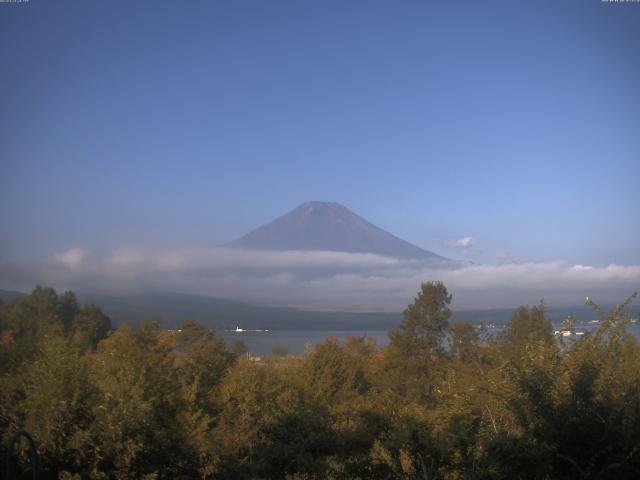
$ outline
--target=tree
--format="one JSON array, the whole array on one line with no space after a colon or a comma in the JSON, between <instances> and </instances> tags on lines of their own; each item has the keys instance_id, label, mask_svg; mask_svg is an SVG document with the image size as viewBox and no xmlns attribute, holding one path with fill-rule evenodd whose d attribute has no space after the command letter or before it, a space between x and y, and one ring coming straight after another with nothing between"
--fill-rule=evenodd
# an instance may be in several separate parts
<instances>
[{"instance_id":1,"label":"tree","mask_svg":"<svg viewBox=\"0 0 640 480\"><path fill-rule=\"evenodd\" d=\"M442 353L444 337L452 312L449 307L452 297L442 282L428 282L422 284L421 289L413 304L409 305L404 311L404 319L399 328L391 331L389 335L392 347L406 356L428 358L435 354Z\"/></svg>"},{"instance_id":2,"label":"tree","mask_svg":"<svg viewBox=\"0 0 640 480\"><path fill-rule=\"evenodd\" d=\"M135 330L125 325L99 343L96 353L91 357L90 368L91 379L98 391L97 398L92 407L92 414L95 419L92 427L98 464L94 468L99 471L108 472L110 477L118 479L135 478L177 478L192 461L192 452L188 451L182 440L180 414L184 407L176 370L173 366L173 356L170 345L161 342L157 324L147 323Z\"/></svg>"},{"instance_id":3,"label":"tree","mask_svg":"<svg viewBox=\"0 0 640 480\"><path fill-rule=\"evenodd\" d=\"M523 306L519 307L514 314L506 330L501 334L500 339L507 350L513 355L519 355L527 345L535 343L541 342L545 345L552 345L554 341L552 330L552 324L550 320L546 315L545 311L544 302L538 304L531 308Z\"/></svg>"},{"instance_id":4,"label":"tree","mask_svg":"<svg viewBox=\"0 0 640 480\"><path fill-rule=\"evenodd\" d=\"M236 340L232 343L231 350L237 358L238 357L245 355L248 351L248 349L246 345L243 341L239 340Z\"/></svg>"},{"instance_id":5,"label":"tree","mask_svg":"<svg viewBox=\"0 0 640 480\"><path fill-rule=\"evenodd\" d=\"M343 346L333 337L321 344L317 345L313 353L305 357L300 369L301 379L310 391L310 395L317 402L333 412L340 412L349 409L357 396L364 394L370 386L366 373L366 363L371 354L371 350L366 348L364 341L350 340Z\"/></svg>"},{"instance_id":6,"label":"tree","mask_svg":"<svg viewBox=\"0 0 640 480\"><path fill-rule=\"evenodd\" d=\"M385 415L393 419L391 437L392 441L382 440L387 465L395 471L400 478L424 476L430 478L440 455L434 447L431 423L436 415L438 405L443 402L443 392L449 360L445 352L444 341L452 312L449 307L452 297L442 282L424 282L414 302L405 309L404 318L400 326L389 333L390 343L384 352L384 360L374 388L380 392L380 410L385 409Z\"/></svg>"},{"instance_id":7,"label":"tree","mask_svg":"<svg viewBox=\"0 0 640 480\"><path fill-rule=\"evenodd\" d=\"M1 308L4 312L3 329L10 330L17 341L24 340L25 345L35 342L45 333L53 329L59 331L63 330L62 309L57 295L54 289L48 287L36 286L29 296L13 300Z\"/></svg>"},{"instance_id":8,"label":"tree","mask_svg":"<svg viewBox=\"0 0 640 480\"><path fill-rule=\"evenodd\" d=\"M73 323L79 309L79 305L75 293L71 291L68 291L59 296L58 300L59 306L59 314L62 321L65 333L69 334Z\"/></svg>"},{"instance_id":9,"label":"tree","mask_svg":"<svg viewBox=\"0 0 640 480\"><path fill-rule=\"evenodd\" d=\"M95 348L99 341L105 338L112 328L110 319L95 305L91 304L77 310L73 318L71 326L71 335L73 342L81 348Z\"/></svg>"},{"instance_id":10,"label":"tree","mask_svg":"<svg viewBox=\"0 0 640 480\"><path fill-rule=\"evenodd\" d=\"M87 363L78 350L68 339L56 334L47 334L40 343L39 352L21 377L22 383L21 387L24 399L16 405L24 429L36 439L39 452L41 475L56 475L63 470L89 475L91 465L95 462L90 429L93 422L91 406L95 401L96 392L89 380Z\"/></svg>"},{"instance_id":11,"label":"tree","mask_svg":"<svg viewBox=\"0 0 640 480\"><path fill-rule=\"evenodd\" d=\"M287 347L283 345L276 345L272 348L272 352L278 357L283 357L287 355L288 355L289 351Z\"/></svg>"},{"instance_id":12,"label":"tree","mask_svg":"<svg viewBox=\"0 0 640 480\"><path fill-rule=\"evenodd\" d=\"M180 330L176 338L176 347L179 353L175 358L175 364L182 382L192 384L197 382L199 391L198 400L203 407L207 404L207 397L212 387L218 383L226 371L235 361L234 355L226 349L224 340L208 328L203 325L188 320L182 323Z\"/></svg>"},{"instance_id":13,"label":"tree","mask_svg":"<svg viewBox=\"0 0 640 480\"><path fill-rule=\"evenodd\" d=\"M299 397L291 385L290 377L272 362L258 364L242 358L233 366L220 384L219 392L216 398L220 406L220 412L215 430L215 440L217 447L218 478L238 479L249 478L266 478L257 473L262 467L261 432L266 426L275 422L283 416L300 411Z\"/></svg>"},{"instance_id":14,"label":"tree","mask_svg":"<svg viewBox=\"0 0 640 480\"><path fill-rule=\"evenodd\" d=\"M478 347L479 343L479 336L474 326L468 323L460 323L452 326L450 330L451 338L451 356L456 359L466 362L472 358Z\"/></svg>"}]
</instances>

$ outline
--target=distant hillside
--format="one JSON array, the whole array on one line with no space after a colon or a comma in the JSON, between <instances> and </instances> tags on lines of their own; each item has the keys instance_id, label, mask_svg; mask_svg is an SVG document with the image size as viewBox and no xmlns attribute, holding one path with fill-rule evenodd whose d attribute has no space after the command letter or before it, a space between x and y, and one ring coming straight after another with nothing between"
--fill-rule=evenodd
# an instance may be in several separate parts
<instances>
[{"instance_id":1,"label":"distant hillside","mask_svg":"<svg viewBox=\"0 0 640 480\"><path fill-rule=\"evenodd\" d=\"M283 330L386 330L396 327L402 320L402 312L391 313L379 312L364 313L360 312L323 312L259 306L219 298L175 293L157 292L123 296L92 295L78 294L80 303L95 303L108 315L116 326L125 323L137 325L147 320L159 320L165 328L172 328L177 326L184 320L188 319L200 322L214 329L232 329L238 326L243 328ZM503 309L453 311L452 323L465 322L476 324L488 324L503 325L509 322L515 311L515 307ZM588 306L574 307L547 307L547 314L555 324L561 322L571 313L578 322L593 320L598 317ZM0 300L7 302L27 295L21 292L0 290ZM638 316L638 311L640 307L636 306L633 311L634 318ZM611 310L613 305L601 306L607 312Z\"/></svg>"},{"instance_id":2,"label":"distant hillside","mask_svg":"<svg viewBox=\"0 0 640 480\"><path fill-rule=\"evenodd\" d=\"M172 293L150 293L126 296L79 295L79 299L84 303L95 303L105 311L116 325L123 323L138 324L146 320L155 319L161 321L162 325L169 328L179 325L181 321L188 319L200 322L216 329L232 329L236 327L259 329L333 330L386 329L398 324L401 320L401 313L362 313L340 312L318 312L284 308L264 307L211 297Z\"/></svg>"},{"instance_id":3,"label":"distant hillside","mask_svg":"<svg viewBox=\"0 0 640 480\"><path fill-rule=\"evenodd\" d=\"M401 322L401 315L397 313L378 313L324 312L308 311L286 308L264 307L211 297L175 293L156 292L122 296L113 296L93 294L78 294L78 299L82 304L93 303L99 306L110 318L115 326L125 323L138 325L148 320L159 320L165 328L175 328L185 319L197 321L215 329L232 329L238 326L251 329L341 330L382 329L391 328ZM22 292L0 290L0 301L7 302L28 295Z\"/></svg>"},{"instance_id":4,"label":"distant hillside","mask_svg":"<svg viewBox=\"0 0 640 480\"><path fill-rule=\"evenodd\" d=\"M446 263L448 259L409 243L372 224L337 202L306 202L286 214L232 242L228 246L241 249L283 251L289 250L318 251L334 251L360 253L369 253L405 259L420 259Z\"/></svg>"},{"instance_id":5,"label":"distant hillside","mask_svg":"<svg viewBox=\"0 0 640 480\"><path fill-rule=\"evenodd\" d=\"M455 311L451 322L466 322L476 324L484 324L505 325L510 321L517 307L513 308L477 310L467 310ZM571 307L547 306L545 310L548 317L556 324L564 321L571 314L576 322L586 322L599 318L593 309L585 305ZM602 310L608 313L616 307L613 305L601 305ZM635 306L632 310L634 316L637 318L640 306Z\"/></svg>"},{"instance_id":6,"label":"distant hillside","mask_svg":"<svg viewBox=\"0 0 640 480\"><path fill-rule=\"evenodd\" d=\"M9 291L0 289L0 302L6 302L19 298L26 296L28 294L21 292L13 291Z\"/></svg>"},{"instance_id":7,"label":"distant hillside","mask_svg":"<svg viewBox=\"0 0 640 480\"><path fill-rule=\"evenodd\" d=\"M159 320L168 328L176 326L183 320L188 319L198 321L217 329L230 329L240 326L244 328L314 330L384 330L396 327L402 320L402 312L324 312L259 306L218 298L184 294L156 292L129 296L80 295L80 300L97 304L111 317L115 324L127 323L138 324L146 320L155 319ZM452 322L467 322L475 324L490 324L503 325L509 322L516 308L454 311ZM576 321L587 321L598 318L592 309L586 306L575 307L547 307L547 315L556 323L563 321L569 314L573 315ZM606 312L614 306L603 306Z\"/></svg>"}]
</instances>

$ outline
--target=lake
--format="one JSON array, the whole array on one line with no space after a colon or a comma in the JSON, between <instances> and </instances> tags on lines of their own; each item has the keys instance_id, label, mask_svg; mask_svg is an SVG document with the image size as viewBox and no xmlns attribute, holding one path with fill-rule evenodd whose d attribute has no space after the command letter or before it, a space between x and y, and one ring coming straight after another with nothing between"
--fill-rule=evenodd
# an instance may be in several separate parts
<instances>
[{"instance_id":1,"label":"lake","mask_svg":"<svg viewBox=\"0 0 640 480\"><path fill-rule=\"evenodd\" d=\"M246 332L222 331L216 332L223 337L226 343L230 345L237 340L243 341L252 356L273 356L273 348L277 346L283 346L287 348L290 355L300 355L305 352L306 345L314 345L322 343L329 338L336 337L341 343L350 337L358 336L375 337L379 348L388 345L389 339L386 330L324 331L301 330L273 330L262 332Z\"/></svg>"},{"instance_id":2,"label":"lake","mask_svg":"<svg viewBox=\"0 0 640 480\"><path fill-rule=\"evenodd\" d=\"M274 330L270 331L256 332L247 331L243 332L223 331L218 332L229 346L236 340L241 340L247 347L251 355L260 357L273 356L273 350L277 345L286 347L290 355L300 355L304 352L307 345L314 345L322 343L329 338L333 337L342 342L353 336L363 336L376 338L378 347L384 347L389 343L388 330L354 330L350 331L330 330L321 330L317 331L307 330ZM586 324L576 325L576 330L585 332L595 329L597 326ZM640 325L629 325L629 331L631 331L640 339ZM489 329L489 333L498 333L502 328ZM558 330L563 327L559 324L554 324L554 330Z\"/></svg>"}]
</instances>

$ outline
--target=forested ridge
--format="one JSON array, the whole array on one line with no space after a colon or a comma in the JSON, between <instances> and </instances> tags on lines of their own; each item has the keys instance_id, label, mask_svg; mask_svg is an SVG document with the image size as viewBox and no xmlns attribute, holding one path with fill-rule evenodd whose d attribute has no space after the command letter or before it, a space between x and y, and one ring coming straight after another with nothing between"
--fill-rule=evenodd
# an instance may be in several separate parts
<instances>
[{"instance_id":1,"label":"forested ridge","mask_svg":"<svg viewBox=\"0 0 640 480\"><path fill-rule=\"evenodd\" d=\"M124 325L114 330L106 313L93 305L80 306L72 291L58 295L53 289L37 286L29 296L0 304L0 430L3 461L9 441L17 431L28 431L37 445L39 477L45 479L615 479L640 478L640 344L625 328L631 320L630 301L603 316L599 329L581 336L554 337L543 304L517 309L504 332L491 338L470 324L449 324L451 296L442 282L423 283L414 302L404 312L403 322L390 333L390 345L380 350L371 338L354 337L342 343L330 339L299 357L277 357L256 362L241 356L241 345L230 346L205 326L186 320L179 331L166 331L153 321L136 328ZM8 464L15 478L32 478L27 443L19 443Z\"/></svg>"}]
</instances>

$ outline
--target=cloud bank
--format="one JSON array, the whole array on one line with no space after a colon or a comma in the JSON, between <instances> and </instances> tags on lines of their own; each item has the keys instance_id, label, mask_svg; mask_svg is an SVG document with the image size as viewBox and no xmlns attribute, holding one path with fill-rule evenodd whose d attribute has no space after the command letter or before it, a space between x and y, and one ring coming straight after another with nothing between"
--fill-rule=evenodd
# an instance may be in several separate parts
<instances>
[{"instance_id":1,"label":"cloud bank","mask_svg":"<svg viewBox=\"0 0 640 480\"><path fill-rule=\"evenodd\" d=\"M244 301L312 308L364 310L398 310L411 301L421 282L441 279L454 295L454 303L457 308L487 308L508 307L535 302L542 298L555 305L576 305L588 295L600 302L620 302L640 286L640 265L609 265L605 266L571 265L560 261L539 263L512 263L496 265L459 264L452 268L440 268L415 260L404 260L372 254L322 251L293 251L275 252L242 250L225 248L157 250L119 249L104 255L98 255L78 246L65 251L52 254L44 263L28 269L0 263L0 288L29 288L38 283L84 291L120 293L154 290L163 290L239 299Z\"/></svg>"},{"instance_id":2,"label":"cloud bank","mask_svg":"<svg viewBox=\"0 0 640 480\"><path fill-rule=\"evenodd\" d=\"M82 248L74 247L64 252L56 253L52 255L54 261L72 271L79 269L82 267L84 261L88 255L88 251Z\"/></svg>"}]
</instances>

